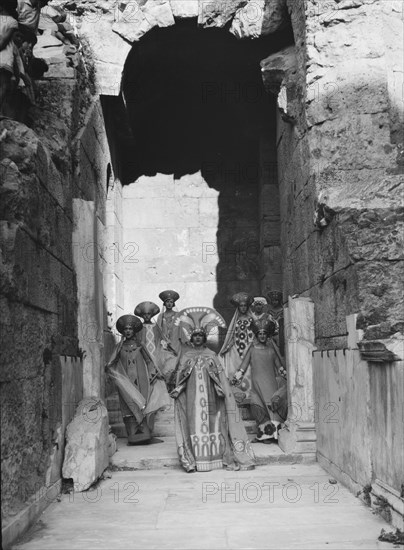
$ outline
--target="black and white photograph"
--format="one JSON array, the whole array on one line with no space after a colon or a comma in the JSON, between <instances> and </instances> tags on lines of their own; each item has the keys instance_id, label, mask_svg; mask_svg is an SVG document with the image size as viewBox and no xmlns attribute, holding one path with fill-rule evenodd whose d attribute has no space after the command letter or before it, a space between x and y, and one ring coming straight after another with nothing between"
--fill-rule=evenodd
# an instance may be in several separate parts
<instances>
[{"instance_id":1,"label":"black and white photograph","mask_svg":"<svg viewBox=\"0 0 404 550\"><path fill-rule=\"evenodd\" d=\"M0 290L1 550L404 550L404 0L0 0Z\"/></svg>"}]
</instances>

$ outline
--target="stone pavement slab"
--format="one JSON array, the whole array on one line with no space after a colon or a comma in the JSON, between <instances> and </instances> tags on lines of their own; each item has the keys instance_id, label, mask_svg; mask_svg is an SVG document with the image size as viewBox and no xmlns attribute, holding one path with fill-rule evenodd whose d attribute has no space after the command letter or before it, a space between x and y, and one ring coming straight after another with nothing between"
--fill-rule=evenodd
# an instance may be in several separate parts
<instances>
[{"instance_id":1,"label":"stone pavement slab","mask_svg":"<svg viewBox=\"0 0 404 550\"><path fill-rule=\"evenodd\" d=\"M149 549L290 549L391 549L393 545L376 541L382 528L390 530L390 526L341 485L329 483L329 475L316 464L282 464L259 466L254 471L240 472L220 470L203 473L188 474L179 469L128 471L113 471L112 478L101 481L92 491L61 496L59 501L54 501L42 515L35 527L14 546L13 550L100 550L112 548L116 550Z\"/></svg>"}]
</instances>

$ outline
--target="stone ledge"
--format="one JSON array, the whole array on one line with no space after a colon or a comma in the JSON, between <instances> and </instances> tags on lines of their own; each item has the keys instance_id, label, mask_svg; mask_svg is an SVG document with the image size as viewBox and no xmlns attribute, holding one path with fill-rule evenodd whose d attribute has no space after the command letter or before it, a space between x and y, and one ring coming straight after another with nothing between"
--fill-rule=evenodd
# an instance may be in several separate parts
<instances>
[{"instance_id":1,"label":"stone ledge","mask_svg":"<svg viewBox=\"0 0 404 550\"><path fill-rule=\"evenodd\" d=\"M8 550L15 541L35 522L38 517L45 509L60 493L62 480L60 479L48 487L44 487L38 491L31 497L31 501L26 508L16 515L2 530L2 546L3 550Z\"/></svg>"},{"instance_id":2,"label":"stone ledge","mask_svg":"<svg viewBox=\"0 0 404 550\"><path fill-rule=\"evenodd\" d=\"M388 485L377 478L372 484L371 499L371 507L377 509L379 506L378 501L384 501L388 505L392 524L395 527L404 530L404 499L398 492Z\"/></svg>"},{"instance_id":3,"label":"stone ledge","mask_svg":"<svg viewBox=\"0 0 404 550\"><path fill-rule=\"evenodd\" d=\"M117 452L110 458L110 468L114 471L139 470L176 469L181 469L175 443L175 436L161 438L164 442L149 445L129 446L126 445L126 439L117 439ZM284 453L276 443L271 444L253 443L253 449L256 456L256 466L261 466L271 464L293 464L312 463L316 461L315 454L300 453L288 454Z\"/></svg>"}]
</instances>

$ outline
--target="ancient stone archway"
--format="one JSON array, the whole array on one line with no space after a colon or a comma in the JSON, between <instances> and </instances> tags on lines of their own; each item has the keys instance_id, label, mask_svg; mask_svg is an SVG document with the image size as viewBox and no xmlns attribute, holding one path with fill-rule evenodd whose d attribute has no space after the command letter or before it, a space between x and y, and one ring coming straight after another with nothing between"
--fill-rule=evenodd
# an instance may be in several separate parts
<instances>
[{"instance_id":1,"label":"ancient stone archway","mask_svg":"<svg viewBox=\"0 0 404 550\"><path fill-rule=\"evenodd\" d=\"M137 42L152 29L170 27L183 20L193 19L201 29L222 28L240 39L255 39L259 37L272 35L288 26L290 21L286 0L233 0L228 2L197 0L132 0L128 2L119 2L112 7L108 7L104 4L81 2L79 6L66 3L66 7L74 16L78 15L79 33L85 38L95 62L100 93L104 95L119 95L123 67L132 44Z\"/></svg>"}]
</instances>

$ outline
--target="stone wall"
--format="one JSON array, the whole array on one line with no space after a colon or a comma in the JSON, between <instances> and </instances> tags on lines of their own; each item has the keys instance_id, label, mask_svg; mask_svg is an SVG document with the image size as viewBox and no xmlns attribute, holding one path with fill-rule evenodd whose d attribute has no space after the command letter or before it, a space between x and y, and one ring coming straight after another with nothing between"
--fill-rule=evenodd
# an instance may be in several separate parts
<instances>
[{"instance_id":1,"label":"stone wall","mask_svg":"<svg viewBox=\"0 0 404 550\"><path fill-rule=\"evenodd\" d=\"M60 444L58 431L62 421L62 364L58 356L74 356L78 355L76 313L77 303L75 277L72 262L72 224L70 172L56 167L51 154L37 134L23 125L9 120L2 120L1 127L2 210L1 215L2 275L1 295L2 309L1 327L2 353L1 395L2 451L2 509L5 521L23 506L27 499L39 490L42 485L55 482L58 477L52 470L51 456L56 445Z\"/></svg>"},{"instance_id":2,"label":"stone wall","mask_svg":"<svg viewBox=\"0 0 404 550\"><path fill-rule=\"evenodd\" d=\"M143 177L123 189L123 237L124 295L125 313L132 313L136 304L144 300L151 300L161 305L158 294L168 287L178 291L181 297L177 305L179 309L193 305L215 306L229 321L234 310L227 300L234 292L245 290L256 293L260 290L259 279L258 187L251 184L243 187L241 183L232 185L230 173L215 180L214 187L210 187L199 172L177 179L172 176L159 174L154 177Z\"/></svg>"},{"instance_id":3,"label":"stone wall","mask_svg":"<svg viewBox=\"0 0 404 550\"><path fill-rule=\"evenodd\" d=\"M100 374L103 362L104 337L111 338L108 326L102 274L106 263L102 240L106 221L105 206L108 182L113 179L101 108L98 101L93 102L93 90L88 70L78 58L75 67L70 67L62 46L48 59L50 66L49 76L36 82L36 105L31 110L31 127L7 119L0 121L1 209L0 213L1 271L0 297L3 314L1 318L1 356L2 498L3 542L8 545L46 504L46 491L60 483L64 444L64 431L83 395L83 352L86 350L84 392L103 389L104 377ZM91 227L91 239L83 238L79 230L77 201L91 210L94 215L85 219L85 228ZM83 296L83 273L87 276L93 296ZM88 366L97 355L97 377ZM85 298L89 298L92 306L87 312Z\"/></svg>"},{"instance_id":4,"label":"stone wall","mask_svg":"<svg viewBox=\"0 0 404 550\"><path fill-rule=\"evenodd\" d=\"M398 2L289 2L295 38L297 62L292 80L282 89L278 101L280 108L277 139L282 223L282 256L285 296L297 294L310 296L316 305L316 342L322 348L343 347L346 343L345 315L359 312L358 327L365 329L365 338L384 338L403 328L403 295L398 287L403 266L402 225L403 218L400 190L403 180L403 136L402 132L403 108L402 90L403 68L402 52L393 45L402 44L402 3Z\"/></svg>"},{"instance_id":5,"label":"stone wall","mask_svg":"<svg viewBox=\"0 0 404 550\"><path fill-rule=\"evenodd\" d=\"M331 350L327 352L315 351L314 356L314 371L315 407L318 460L332 474L365 500L368 504L372 504L398 527L403 528L403 436L402 424L404 395L404 362L397 362L386 364L368 363L362 360L358 350ZM383 497L389 505L380 507L383 500L378 498Z\"/></svg>"}]
</instances>

